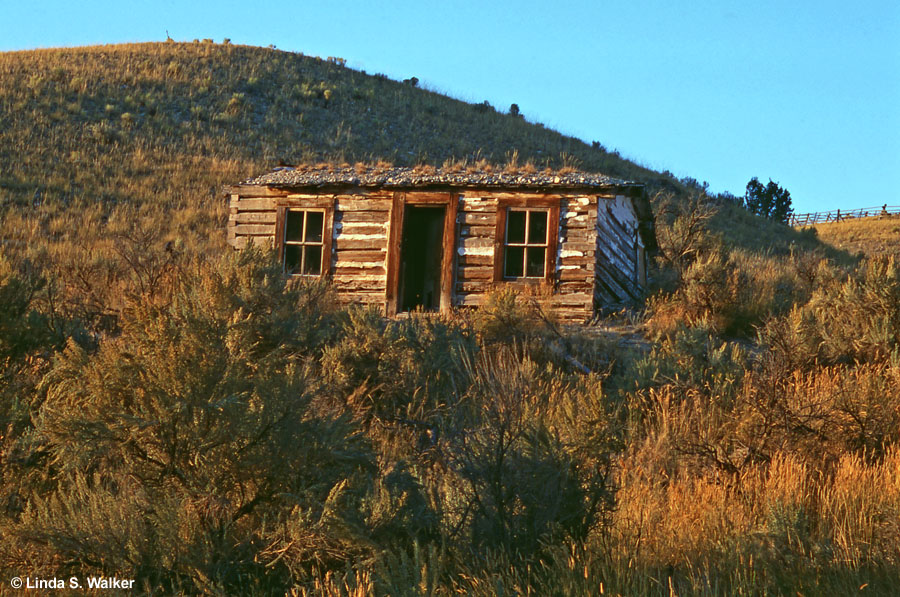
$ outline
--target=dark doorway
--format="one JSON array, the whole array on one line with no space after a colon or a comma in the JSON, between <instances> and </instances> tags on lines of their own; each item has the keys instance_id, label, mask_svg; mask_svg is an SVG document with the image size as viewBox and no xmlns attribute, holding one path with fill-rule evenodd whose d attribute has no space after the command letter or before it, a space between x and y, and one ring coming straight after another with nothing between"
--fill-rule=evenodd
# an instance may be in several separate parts
<instances>
[{"instance_id":1,"label":"dark doorway","mask_svg":"<svg viewBox=\"0 0 900 597\"><path fill-rule=\"evenodd\" d=\"M420 308L427 311L435 311L440 309L441 279L441 263L443 251L443 235L445 207L427 207L407 206L404 215L403 237L401 247L400 293L402 311L410 311Z\"/></svg>"}]
</instances>

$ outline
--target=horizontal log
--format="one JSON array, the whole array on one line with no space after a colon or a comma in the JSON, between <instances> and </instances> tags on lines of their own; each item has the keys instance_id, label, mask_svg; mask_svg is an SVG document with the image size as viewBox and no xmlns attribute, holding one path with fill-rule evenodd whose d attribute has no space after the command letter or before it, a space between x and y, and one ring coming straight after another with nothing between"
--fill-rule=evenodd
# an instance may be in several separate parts
<instances>
[{"instance_id":1,"label":"horizontal log","mask_svg":"<svg viewBox=\"0 0 900 597\"><path fill-rule=\"evenodd\" d=\"M339 197L337 202L336 209L344 211L389 211L391 207L391 201L384 199L374 199L353 197L353 199L347 199L343 197Z\"/></svg>"},{"instance_id":2,"label":"horizontal log","mask_svg":"<svg viewBox=\"0 0 900 597\"><path fill-rule=\"evenodd\" d=\"M558 278L561 282L574 281L579 281L591 284L593 281L593 276L592 272L587 272L581 269L575 269L573 270L562 270L558 272Z\"/></svg>"},{"instance_id":3,"label":"horizontal log","mask_svg":"<svg viewBox=\"0 0 900 597\"><path fill-rule=\"evenodd\" d=\"M386 258L386 250L338 250L337 254L337 259L339 264L343 262L368 262L379 261L384 262Z\"/></svg>"},{"instance_id":4,"label":"horizontal log","mask_svg":"<svg viewBox=\"0 0 900 597\"><path fill-rule=\"evenodd\" d=\"M559 265L564 266L577 266L583 268L588 267L592 267L594 262L594 257L588 256L570 256L560 257L559 261Z\"/></svg>"},{"instance_id":5,"label":"horizontal log","mask_svg":"<svg viewBox=\"0 0 900 597\"><path fill-rule=\"evenodd\" d=\"M456 283L456 291L459 293L486 293L492 289L492 283L487 281L473 282L461 281Z\"/></svg>"},{"instance_id":6,"label":"horizontal log","mask_svg":"<svg viewBox=\"0 0 900 597\"><path fill-rule=\"evenodd\" d=\"M592 305L593 301L593 293L592 290L589 292L575 292L571 293L561 292L552 296L550 299L551 304L555 306L564 305L573 306L586 305Z\"/></svg>"},{"instance_id":7,"label":"horizontal log","mask_svg":"<svg viewBox=\"0 0 900 597\"><path fill-rule=\"evenodd\" d=\"M593 279L588 280L572 281L563 281L557 284L556 291L559 296L587 294L593 295Z\"/></svg>"},{"instance_id":8,"label":"horizontal log","mask_svg":"<svg viewBox=\"0 0 900 597\"><path fill-rule=\"evenodd\" d=\"M580 251L585 253L586 255L591 254L596 250L596 243L592 242L580 242L567 239L566 241L559 244L559 249L562 251Z\"/></svg>"},{"instance_id":9,"label":"horizontal log","mask_svg":"<svg viewBox=\"0 0 900 597\"><path fill-rule=\"evenodd\" d=\"M460 229L460 236L471 237L480 237L493 239L496 232L496 226L494 225L486 226L488 225L463 225Z\"/></svg>"},{"instance_id":10,"label":"horizontal log","mask_svg":"<svg viewBox=\"0 0 900 597\"><path fill-rule=\"evenodd\" d=\"M382 265L372 266L348 265L340 264L334 267L333 272L336 279L338 276L345 277L348 279L356 276L367 275L374 275L382 277L386 276L386 270Z\"/></svg>"},{"instance_id":11,"label":"horizontal log","mask_svg":"<svg viewBox=\"0 0 900 597\"><path fill-rule=\"evenodd\" d=\"M240 224L262 224L276 224L277 213L274 211L264 211L262 212L239 212L229 215L229 222L234 222Z\"/></svg>"},{"instance_id":12,"label":"horizontal log","mask_svg":"<svg viewBox=\"0 0 900 597\"><path fill-rule=\"evenodd\" d=\"M283 197L287 195L288 191L281 189L273 188L261 185L234 185L225 189L227 193L239 195L242 197L254 198L277 197Z\"/></svg>"},{"instance_id":13,"label":"horizontal log","mask_svg":"<svg viewBox=\"0 0 900 597\"><path fill-rule=\"evenodd\" d=\"M344 291L349 292L383 292L386 286L384 276L377 280L359 279L345 279L337 277L333 279L333 286L340 292Z\"/></svg>"},{"instance_id":14,"label":"horizontal log","mask_svg":"<svg viewBox=\"0 0 900 597\"><path fill-rule=\"evenodd\" d=\"M370 251L382 249L387 247L387 241L386 237L381 237L377 239L347 239L339 235L335 241L336 246L338 251L351 250L359 250Z\"/></svg>"},{"instance_id":15,"label":"horizontal log","mask_svg":"<svg viewBox=\"0 0 900 597\"><path fill-rule=\"evenodd\" d=\"M458 246L464 249L481 248L493 248L494 244L493 236L489 237L460 237Z\"/></svg>"},{"instance_id":16,"label":"horizontal log","mask_svg":"<svg viewBox=\"0 0 900 597\"><path fill-rule=\"evenodd\" d=\"M275 200L272 198L243 198L243 197L237 200L231 199L228 207L236 208L240 211L251 211L274 210L276 206Z\"/></svg>"},{"instance_id":17,"label":"horizontal log","mask_svg":"<svg viewBox=\"0 0 900 597\"><path fill-rule=\"evenodd\" d=\"M468 294L458 293L455 301L455 305L469 307L477 307L483 305L486 300L486 293L474 293Z\"/></svg>"},{"instance_id":18,"label":"horizontal log","mask_svg":"<svg viewBox=\"0 0 900 597\"><path fill-rule=\"evenodd\" d=\"M496 218L496 213L489 213L465 211L459 213L456 220L461 224L495 226Z\"/></svg>"},{"instance_id":19,"label":"horizontal log","mask_svg":"<svg viewBox=\"0 0 900 597\"><path fill-rule=\"evenodd\" d=\"M275 225L274 224L238 224L234 226L235 233L238 235L270 235L274 236L275 232Z\"/></svg>"},{"instance_id":20,"label":"horizontal log","mask_svg":"<svg viewBox=\"0 0 900 597\"><path fill-rule=\"evenodd\" d=\"M493 280L494 272L492 265L485 267L463 267L459 268L457 275L460 280Z\"/></svg>"},{"instance_id":21,"label":"horizontal log","mask_svg":"<svg viewBox=\"0 0 900 597\"><path fill-rule=\"evenodd\" d=\"M335 232L350 234L387 234L387 226L384 224L365 222L340 222L335 227Z\"/></svg>"},{"instance_id":22,"label":"horizontal log","mask_svg":"<svg viewBox=\"0 0 900 597\"><path fill-rule=\"evenodd\" d=\"M459 268L463 268L476 266L493 266L493 256L473 255L457 255L457 263Z\"/></svg>"},{"instance_id":23,"label":"horizontal log","mask_svg":"<svg viewBox=\"0 0 900 597\"><path fill-rule=\"evenodd\" d=\"M274 237L260 236L238 236L228 242L236 249L242 249L247 247L251 243L262 248L272 248L274 244Z\"/></svg>"},{"instance_id":24,"label":"horizontal log","mask_svg":"<svg viewBox=\"0 0 900 597\"><path fill-rule=\"evenodd\" d=\"M371 222L388 223L390 212L384 211L356 211L346 212L340 211L336 213L335 220L342 222Z\"/></svg>"},{"instance_id":25,"label":"horizontal log","mask_svg":"<svg viewBox=\"0 0 900 597\"><path fill-rule=\"evenodd\" d=\"M338 293L338 301L344 305L354 304L363 305L379 305L383 306L385 301L385 295L384 291L374 291L370 292L358 291L353 292Z\"/></svg>"},{"instance_id":26,"label":"horizontal log","mask_svg":"<svg viewBox=\"0 0 900 597\"><path fill-rule=\"evenodd\" d=\"M404 199L407 204L423 204L446 203L450 201L453 194L445 192L424 192L411 191L404 193Z\"/></svg>"},{"instance_id":27,"label":"horizontal log","mask_svg":"<svg viewBox=\"0 0 900 597\"><path fill-rule=\"evenodd\" d=\"M592 228L587 228L575 229L567 227L563 229L562 236L569 241L582 242L594 242L596 238L596 231Z\"/></svg>"}]
</instances>

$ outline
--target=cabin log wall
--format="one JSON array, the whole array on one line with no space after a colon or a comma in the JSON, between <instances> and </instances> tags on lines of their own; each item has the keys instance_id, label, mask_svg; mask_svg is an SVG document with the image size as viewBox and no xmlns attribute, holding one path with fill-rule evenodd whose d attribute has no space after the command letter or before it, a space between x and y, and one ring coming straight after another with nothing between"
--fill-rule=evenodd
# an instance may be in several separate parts
<instances>
[{"instance_id":1,"label":"cabin log wall","mask_svg":"<svg viewBox=\"0 0 900 597\"><path fill-rule=\"evenodd\" d=\"M598 194L572 193L517 193L458 189L450 191L449 216L443 237L455 237L453 257L445 266L452 275L444 282L450 286L450 305L470 307L483 304L488 293L500 284L512 284L536 298L563 322L582 322L592 318L597 308L639 299L642 289L638 280L638 219L629 197L611 192ZM329 274L341 303L360 303L389 308L391 242L399 255L403 216L396 211L399 203L428 201L429 193L355 189L330 193L295 193L277 188L249 186L232 187L229 204L227 243L238 250L252 244L269 249L276 248L278 208L328 207L331 232ZM503 248L503 238L497 238L498 212L511 200L542 206L558 201L557 243L554 271L546 282L497 282L495 252Z\"/></svg>"}]
</instances>

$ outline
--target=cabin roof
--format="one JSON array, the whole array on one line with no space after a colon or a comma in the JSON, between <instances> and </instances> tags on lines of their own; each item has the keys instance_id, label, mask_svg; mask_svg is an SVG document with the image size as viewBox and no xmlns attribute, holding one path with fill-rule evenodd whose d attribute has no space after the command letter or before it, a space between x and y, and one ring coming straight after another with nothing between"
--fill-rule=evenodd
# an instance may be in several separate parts
<instances>
[{"instance_id":1,"label":"cabin roof","mask_svg":"<svg viewBox=\"0 0 900 597\"><path fill-rule=\"evenodd\" d=\"M268 173L243 181L242 185L282 187L326 187L341 186L383 188L410 188L444 186L454 187L511 188L524 190L557 188L578 189L597 189L615 187L643 187L641 183L617 179L601 174L568 170L525 172L521 170L496 170L456 168L436 168L429 166L405 167L383 167L375 165L340 166L334 165L303 165L294 167L279 167Z\"/></svg>"}]
</instances>

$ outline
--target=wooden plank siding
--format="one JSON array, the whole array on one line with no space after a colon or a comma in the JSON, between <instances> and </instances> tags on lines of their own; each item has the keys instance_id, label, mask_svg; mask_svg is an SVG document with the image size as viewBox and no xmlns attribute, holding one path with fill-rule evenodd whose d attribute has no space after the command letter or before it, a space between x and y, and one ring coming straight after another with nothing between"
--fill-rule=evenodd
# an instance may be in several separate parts
<instances>
[{"instance_id":1,"label":"wooden plank siding","mask_svg":"<svg viewBox=\"0 0 900 597\"><path fill-rule=\"evenodd\" d=\"M643 290L638 279L638 247L641 241L637 229L637 218L631 203L627 197L620 195L610 199L603 200L596 219L597 238L596 281L594 292L595 307L625 303L639 299Z\"/></svg>"}]
</instances>

